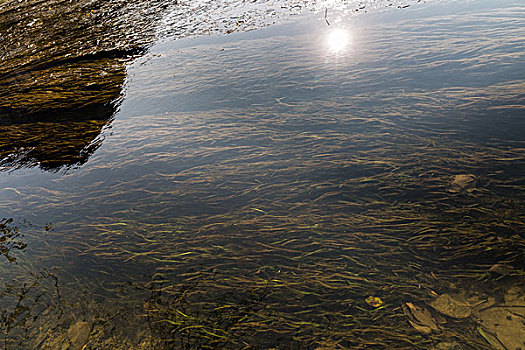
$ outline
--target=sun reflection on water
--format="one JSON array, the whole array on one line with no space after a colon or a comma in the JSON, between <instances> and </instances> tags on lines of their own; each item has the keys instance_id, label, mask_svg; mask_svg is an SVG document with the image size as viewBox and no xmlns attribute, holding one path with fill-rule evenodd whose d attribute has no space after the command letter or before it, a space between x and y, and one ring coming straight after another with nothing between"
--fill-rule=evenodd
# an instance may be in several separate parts
<instances>
[{"instance_id":1,"label":"sun reflection on water","mask_svg":"<svg viewBox=\"0 0 525 350\"><path fill-rule=\"evenodd\" d=\"M343 51L347 46L349 42L349 36L346 30L341 28L337 28L329 32L326 37L326 44L330 52L335 53L339 53Z\"/></svg>"}]
</instances>

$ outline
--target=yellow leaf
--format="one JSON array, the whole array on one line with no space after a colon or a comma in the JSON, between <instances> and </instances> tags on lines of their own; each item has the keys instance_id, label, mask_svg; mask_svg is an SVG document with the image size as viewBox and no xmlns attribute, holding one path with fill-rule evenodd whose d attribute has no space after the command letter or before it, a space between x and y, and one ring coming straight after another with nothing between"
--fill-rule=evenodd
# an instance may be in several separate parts
<instances>
[{"instance_id":1,"label":"yellow leaf","mask_svg":"<svg viewBox=\"0 0 525 350\"><path fill-rule=\"evenodd\" d=\"M370 296L364 300L369 305L376 308L382 305L383 303L383 301L378 297Z\"/></svg>"}]
</instances>

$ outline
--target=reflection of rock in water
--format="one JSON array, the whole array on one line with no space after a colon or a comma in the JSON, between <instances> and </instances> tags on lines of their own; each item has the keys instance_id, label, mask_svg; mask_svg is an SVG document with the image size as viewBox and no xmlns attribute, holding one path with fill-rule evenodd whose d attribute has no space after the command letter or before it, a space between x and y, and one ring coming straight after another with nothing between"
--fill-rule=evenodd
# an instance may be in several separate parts
<instances>
[{"instance_id":1,"label":"reflection of rock in water","mask_svg":"<svg viewBox=\"0 0 525 350\"><path fill-rule=\"evenodd\" d=\"M95 104L106 104L119 96L125 75L124 66L126 58L140 50L153 39L155 23L166 6L159 0L108 1L104 0L89 1L85 0L46 0L42 1L30 0L25 2L13 1L0 2L0 116L13 116L24 117L28 113L86 107Z\"/></svg>"},{"instance_id":2,"label":"reflection of rock in water","mask_svg":"<svg viewBox=\"0 0 525 350\"><path fill-rule=\"evenodd\" d=\"M6 124L32 121L53 120L65 117L76 120L87 118L91 119L93 111L100 109L119 98L126 74L124 63L110 57L101 58L91 57L87 57L71 62L52 63L52 65L41 68L29 67L28 71L6 74L0 81L0 124Z\"/></svg>"},{"instance_id":3,"label":"reflection of rock in water","mask_svg":"<svg viewBox=\"0 0 525 350\"><path fill-rule=\"evenodd\" d=\"M47 121L20 124L0 125L0 172L24 167L40 166L43 170L57 170L62 167L80 165L86 162L91 154L99 147L103 139L100 135L103 127L111 122L112 109L104 108L105 113L93 119L70 121L65 120Z\"/></svg>"},{"instance_id":4,"label":"reflection of rock in water","mask_svg":"<svg viewBox=\"0 0 525 350\"><path fill-rule=\"evenodd\" d=\"M115 110L115 101L119 99L126 76L125 67L126 61L139 52L153 39L155 24L166 6L161 0L106 1L66 0L23 1L0 1L0 162L1 170L37 165L48 170L84 163L102 141L99 135L103 126L109 122Z\"/></svg>"}]
</instances>

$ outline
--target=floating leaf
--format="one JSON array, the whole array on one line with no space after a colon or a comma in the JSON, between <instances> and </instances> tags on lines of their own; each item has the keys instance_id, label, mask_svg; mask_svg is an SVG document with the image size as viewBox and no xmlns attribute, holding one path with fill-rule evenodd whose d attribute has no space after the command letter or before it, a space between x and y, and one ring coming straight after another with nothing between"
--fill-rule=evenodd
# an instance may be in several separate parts
<instances>
[{"instance_id":1,"label":"floating leaf","mask_svg":"<svg viewBox=\"0 0 525 350\"><path fill-rule=\"evenodd\" d=\"M376 307L376 308L382 305L383 303L383 301L378 297L370 296L365 299L365 301L369 306Z\"/></svg>"}]
</instances>

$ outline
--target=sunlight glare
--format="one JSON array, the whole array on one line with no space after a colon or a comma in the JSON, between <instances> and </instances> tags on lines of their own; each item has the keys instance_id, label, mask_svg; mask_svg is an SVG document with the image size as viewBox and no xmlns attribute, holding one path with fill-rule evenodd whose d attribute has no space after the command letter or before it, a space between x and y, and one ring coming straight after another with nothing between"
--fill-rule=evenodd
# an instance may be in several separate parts
<instances>
[{"instance_id":1,"label":"sunlight glare","mask_svg":"<svg viewBox=\"0 0 525 350\"><path fill-rule=\"evenodd\" d=\"M341 51L347 46L348 42L348 35L346 31L342 29L335 29L328 33L327 38L327 45L330 51L334 53L337 53Z\"/></svg>"}]
</instances>

